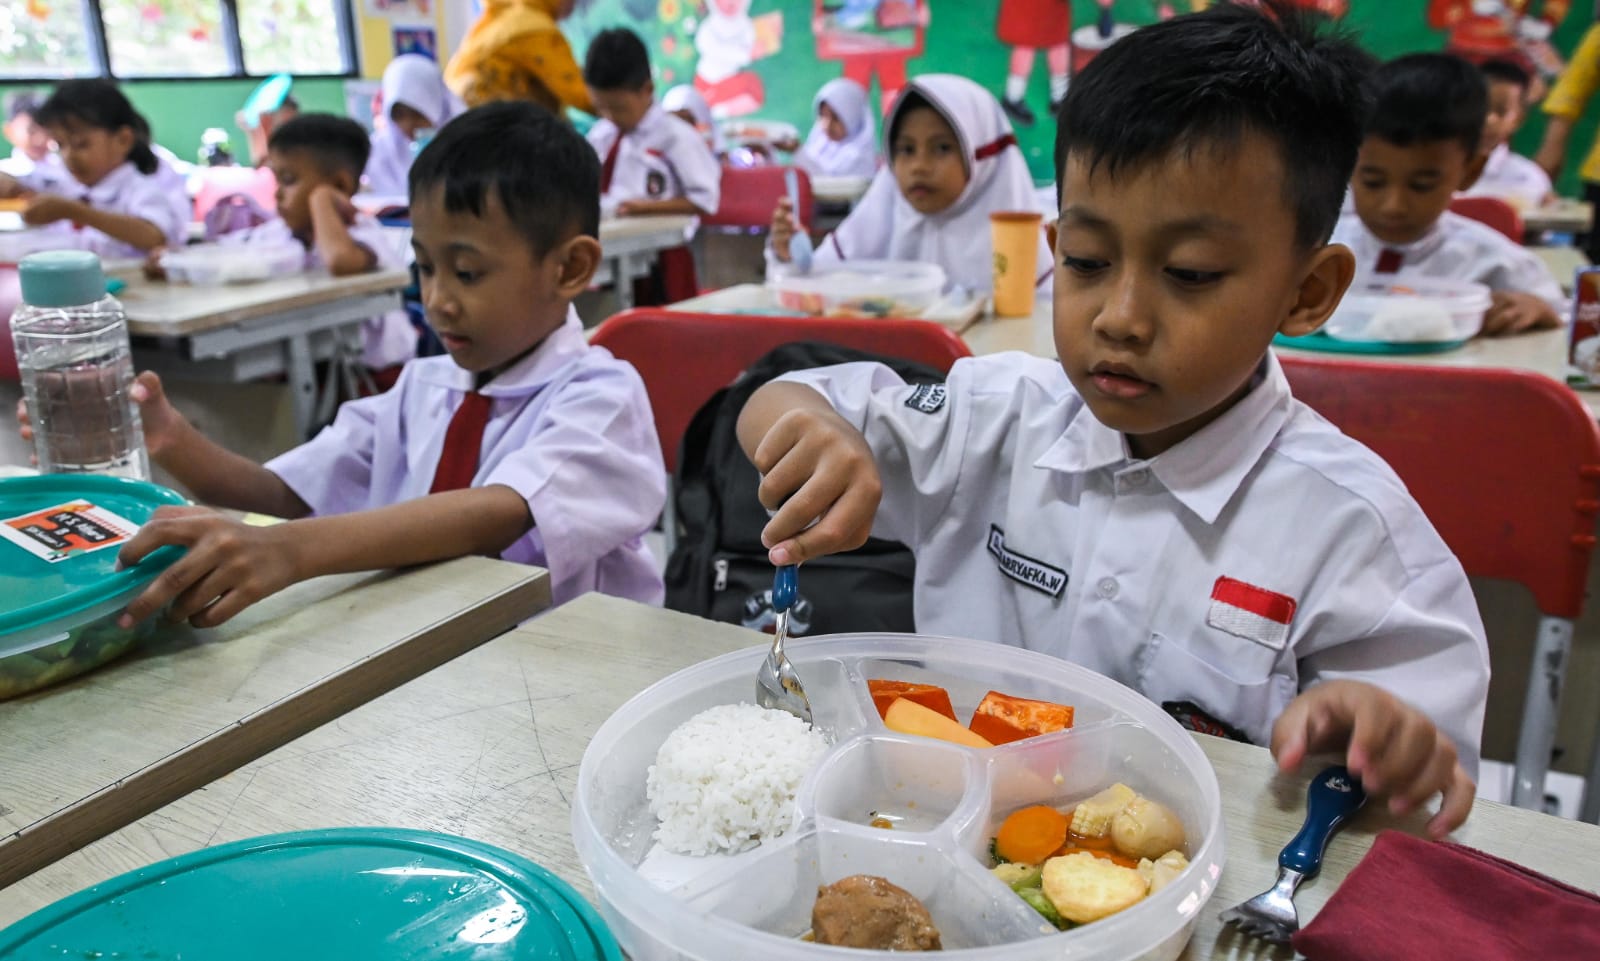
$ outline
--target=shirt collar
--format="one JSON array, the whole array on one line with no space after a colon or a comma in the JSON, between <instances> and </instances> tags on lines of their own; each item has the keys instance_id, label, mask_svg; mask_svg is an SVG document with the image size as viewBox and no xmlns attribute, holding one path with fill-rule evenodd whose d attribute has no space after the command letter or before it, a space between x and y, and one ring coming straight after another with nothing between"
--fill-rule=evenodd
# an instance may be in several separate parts
<instances>
[{"instance_id":1,"label":"shirt collar","mask_svg":"<svg viewBox=\"0 0 1600 961\"><path fill-rule=\"evenodd\" d=\"M131 161L125 161L109 173L92 187L83 188L80 183L79 188L86 193L88 202L93 207L102 207L111 205L122 193L133 178L141 176Z\"/></svg>"},{"instance_id":2,"label":"shirt collar","mask_svg":"<svg viewBox=\"0 0 1600 961\"><path fill-rule=\"evenodd\" d=\"M1124 435L1098 422L1086 404L1082 404L1060 437L1034 464L1037 468L1079 474L1115 467L1117 475L1147 469L1180 502L1209 525L1215 521L1288 420L1292 401L1289 385L1276 357L1269 352L1255 376L1259 380L1233 407L1186 440L1144 463L1131 457Z\"/></svg>"},{"instance_id":3,"label":"shirt collar","mask_svg":"<svg viewBox=\"0 0 1600 961\"><path fill-rule=\"evenodd\" d=\"M534 350L498 375L481 389L482 394L491 397L521 397L537 393L555 379L574 357L588 350L588 342L576 311L570 304L566 320L546 337ZM421 365L417 373L419 379L434 385L465 393L473 390L476 375L453 363Z\"/></svg>"}]
</instances>

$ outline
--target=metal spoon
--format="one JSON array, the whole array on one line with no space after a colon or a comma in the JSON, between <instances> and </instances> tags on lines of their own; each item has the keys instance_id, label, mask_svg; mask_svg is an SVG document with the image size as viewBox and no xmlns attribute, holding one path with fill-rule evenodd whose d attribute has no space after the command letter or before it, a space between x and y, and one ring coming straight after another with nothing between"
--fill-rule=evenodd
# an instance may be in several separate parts
<instances>
[{"instance_id":1,"label":"metal spoon","mask_svg":"<svg viewBox=\"0 0 1600 961\"><path fill-rule=\"evenodd\" d=\"M756 689L756 703L763 708L782 710L797 716L809 725L813 723L812 710L796 670L784 652L784 644L787 638L789 613L798 596L797 566L788 565L776 568L772 599L776 620L772 648L758 670Z\"/></svg>"},{"instance_id":2,"label":"metal spoon","mask_svg":"<svg viewBox=\"0 0 1600 961\"><path fill-rule=\"evenodd\" d=\"M812 268L814 248L811 239L799 217L800 209L798 183L795 169L791 167L786 171L785 180L792 215L798 228L790 240L790 260L801 274L809 274Z\"/></svg>"}]
</instances>

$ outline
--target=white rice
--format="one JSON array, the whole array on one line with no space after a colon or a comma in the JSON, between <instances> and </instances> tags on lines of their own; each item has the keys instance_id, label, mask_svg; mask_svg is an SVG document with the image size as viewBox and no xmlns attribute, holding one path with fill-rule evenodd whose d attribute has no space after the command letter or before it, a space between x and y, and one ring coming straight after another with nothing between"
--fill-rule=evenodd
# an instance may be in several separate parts
<instances>
[{"instance_id":1,"label":"white rice","mask_svg":"<svg viewBox=\"0 0 1600 961\"><path fill-rule=\"evenodd\" d=\"M695 856L742 851L784 833L791 825L793 799L800 782L827 749L827 739L792 714L748 704L714 706L683 723L667 737L647 775L647 795L652 813L660 820L654 838L670 852Z\"/></svg>"}]
</instances>

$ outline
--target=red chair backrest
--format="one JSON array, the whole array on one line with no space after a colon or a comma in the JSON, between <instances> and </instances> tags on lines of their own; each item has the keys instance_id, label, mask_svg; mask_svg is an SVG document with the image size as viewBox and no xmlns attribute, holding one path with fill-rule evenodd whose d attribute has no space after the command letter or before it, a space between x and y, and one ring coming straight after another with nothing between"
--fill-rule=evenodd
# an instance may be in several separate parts
<instances>
[{"instance_id":1,"label":"red chair backrest","mask_svg":"<svg viewBox=\"0 0 1600 961\"><path fill-rule=\"evenodd\" d=\"M1570 388L1546 376L1526 371L1285 358L1281 361L1295 396L1391 464L1469 575L1510 580L1526 585L1544 615L1574 618L1581 612L1600 502L1600 427Z\"/></svg>"},{"instance_id":2,"label":"red chair backrest","mask_svg":"<svg viewBox=\"0 0 1600 961\"><path fill-rule=\"evenodd\" d=\"M1502 199L1486 196L1456 197L1450 204L1450 211L1480 222L1497 230L1519 245L1524 241L1525 229L1522 217L1512 205Z\"/></svg>"},{"instance_id":3,"label":"red chair backrest","mask_svg":"<svg viewBox=\"0 0 1600 961\"><path fill-rule=\"evenodd\" d=\"M250 197L269 214L276 211L276 180L269 169L238 166L224 167L207 167L197 169L200 185L195 197L193 219L202 223L210 211L220 200L235 194L243 194Z\"/></svg>"},{"instance_id":4,"label":"red chair backrest","mask_svg":"<svg viewBox=\"0 0 1600 961\"><path fill-rule=\"evenodd\" d=\"M590 341L637 367L650 397L667 470L675 471L680 441L691 419L709 398L773 348L796 341L821 341L915 361L946 372L960 358L972 355L964 342L951 331L935 322L913 319L871 319L749 316L687 313L657 308L639 308L610 317L595 330Z\"/></svg>"},{"instance_id":5,"label":"red chair backrest","mask_svg":"<svg viewBox=\"0 0 1600 961\"><path fill-rule=\"evenodd\" d=\"M808 225L812 222L814 200L810 178L806 171L796 168L769 165L747 168L722 166L720 206L715 215L701 219L704 226L749 229L764 229L771 223L773 211L779 199L787 195L786 172L793 168L796 174L800 209L797 213L801 223Z\"/></svg>"}]
</instances>

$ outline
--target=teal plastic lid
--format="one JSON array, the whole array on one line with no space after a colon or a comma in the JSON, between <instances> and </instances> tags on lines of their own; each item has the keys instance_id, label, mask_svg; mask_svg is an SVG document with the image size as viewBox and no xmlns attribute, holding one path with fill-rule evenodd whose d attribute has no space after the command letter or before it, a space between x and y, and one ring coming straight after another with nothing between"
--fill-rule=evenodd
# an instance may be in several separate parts
<instances>
[{"instance_id":1,"label":"teal plastic lid","mask_svg":"<svg viewBox=\"0 0 1600 961\"><path fill-rule=\"evenodd\" d=\"M286 958L307 959L527 961L622 961L621 950L593 908L551 872L521 857L481 842L430 832L384 828L346 828L271 835L204 849L154 864L79 892L0 931L0 957L13 961L72 958L224 958L230 961L279 961Z\"/></svg>"},{"instance_id":2,"label":"teal plastic lid","mask_svg":"<svg viewBox=\"0 0 1600 961\"><path fill-rule=\"evenodd\" d=\"M186 504L185 499L175 491L147 482L97 475L58 474L0 480L0 650L16 650L34 638L47 639L77 624L85 614L123 595L130 598L182 554L182 548L170 547L156 551L135 567L118 570L116 544L88 551L71 548L55 553L50 549L57 536L46 529L32 534L29 529L52 528L53 522L28 519L62 505L85 504L136 525L143 523L161 506ZM95 513L87 514L88 523L98 529L113 529L116 521L95 522ZM61 560L50 560L53 553L65 554Z\"/></svg>"},{"instance_id":3,"label":"teal plastic lid","mask_svg":"<svg viewBox=\"0 0 1600 961\"><path fill-rule=\"evenodd\" d=\"M107 287L99 258L92 252L80 250L55 250L31 254L21 259L19 266L22 302L36 307L62 307L96 303L106 295Z\"/></svg>"},{"instance_id":4,"label":"teal plastic lid","mask_svg":"<svg viewBox=\"0 0 1600 961\"><path fill-rule=\"evenodd\" d=\"M281 107L291 91L293 82L292 76L286 73L278 73L264 80L254 88L241 109L243 118L251 128L259 126L261 114L276 110Z\"/></svg>"},{"instance_id":5,"label":"teal plastic lid","mask_svg":"<svg viewBox=\"0 0 1600 961\"><path fill-rule=\"evenodd\" d=\"M1456 339L1444 341L1410 342L1347 340L1332 337L1319 330L1307 335L1296 337L1280 334L1274 334L1273 345L1305 350L1334 353L1396 356L1439 353L1457 349L1465 345L1469 339Z\"/></svg>"}]
</instances>

